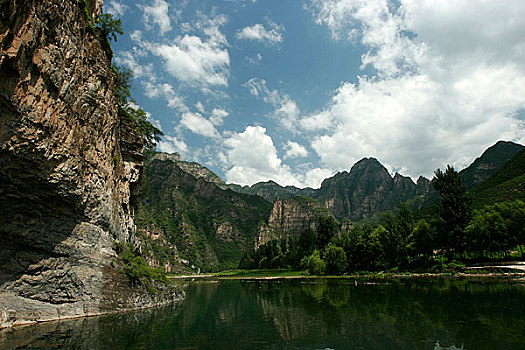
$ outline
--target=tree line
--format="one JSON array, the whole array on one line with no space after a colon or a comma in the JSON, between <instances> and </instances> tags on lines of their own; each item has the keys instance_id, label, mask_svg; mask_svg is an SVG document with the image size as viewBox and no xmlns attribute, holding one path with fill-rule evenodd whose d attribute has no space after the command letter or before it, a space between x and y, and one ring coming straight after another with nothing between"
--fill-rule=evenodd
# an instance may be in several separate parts
<instances>
[{"instance_id":1,"label":"tree line","mask_svg":"<svg viewBox=\"0 0 525 350\"><path fill-rule=\"evenodd\" d=\"M404 204L400 204L396 214L387 213L379 224L352 224L348 221L341 223L329 216L321 216L317 232L309 231L302 232L299 238L286 238L272 240L254 250L245 253L238 267L249 269L282 268L302 269L311 274L319 275L328 274L334 275L362 271L378 271L392 269L421 270L441 270L448 265L475 259L500 258L508 257L511 250L517 248L522 256L525 242L525 203L519 200L488 205L479 210L472 210L470 197L463 184L460 175L450 165L444 171L436 170L432 182L433 187L439 192L441 200L438 214L432 217L416 220L412 211Z\"/></svg>"}]
</instances>

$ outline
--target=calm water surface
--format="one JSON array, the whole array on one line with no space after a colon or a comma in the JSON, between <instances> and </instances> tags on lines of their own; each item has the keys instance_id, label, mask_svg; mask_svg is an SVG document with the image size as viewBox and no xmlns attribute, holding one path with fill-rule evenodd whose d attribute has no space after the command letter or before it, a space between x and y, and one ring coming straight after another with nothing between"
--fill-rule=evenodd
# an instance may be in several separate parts
<instances>
[{"instance_id":1,"label":"calm water surface","mask_svg":"<svg viewBox=\"0 0 525 350\"><path fill-rule=\"evenodd\" d=\"M214 349L482 349L525 349L525 285L515 282L450 280L383 282L358 282L357 287L352 279L298 280L228 280L190 283L186 286L187 298L183 303L168 307L115 315L49 323L0 332L0 349Z\"/></svg>"}]
</instances>

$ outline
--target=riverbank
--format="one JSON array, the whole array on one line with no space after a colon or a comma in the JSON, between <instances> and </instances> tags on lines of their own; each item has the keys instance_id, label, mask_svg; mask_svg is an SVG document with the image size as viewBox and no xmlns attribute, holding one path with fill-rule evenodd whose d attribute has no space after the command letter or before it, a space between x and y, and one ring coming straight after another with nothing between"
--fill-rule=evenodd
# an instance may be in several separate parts
<instances>
[{"instance_id":1,"label":"riverbank","mask_svg":"<svg viewBox=\"0 0 525 350\"><path fill-rule=\"evenodd\" d=\"M490 266L475 266L462 269L462 271L437 272L362 272L354 274L336 275L308 275L304 271L284 270L229 270L215 273L184 275L169 275L168 278L174 280L218 279L257 279L261 280L282 279L303 279L316 278L339 279L369 280L372 279L390 279L423 278L427 279L436 278L502 278L521 279L525 280L525 265L495 265Z\"/></svg>"}]
</instances>

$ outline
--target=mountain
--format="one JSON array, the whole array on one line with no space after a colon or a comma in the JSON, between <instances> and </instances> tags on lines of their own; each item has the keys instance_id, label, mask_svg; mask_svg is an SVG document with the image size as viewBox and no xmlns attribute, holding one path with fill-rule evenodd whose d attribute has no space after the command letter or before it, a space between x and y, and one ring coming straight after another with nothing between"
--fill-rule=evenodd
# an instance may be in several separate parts
<instances>
[{"instance_id":1,"label":"mountain","mask_svg":"<svg viewBox=\"0 0 525 350\"><path fill-rule=\"evenodd\" d=\"M525 149L522 148L517 154L505 163L498 169L492 173L490 177L472 189L471 194L473 198L473 204L474 208L480 208L485 205L501 201L510 201L518 199L525 200Z\"/></svg>"},{"instance_id":2,"label":"mountain","mask_svg":"<svg viewBox=\"0 0 525 350\"><path fill-rule=\"evenodd\" d=\"M420 176L416 184L409 178L396 173L393 178L382 164L376 158L364 158L355 164L349 172L341 172L323 181L319 189L306 188L302 189L292 186L283 187L272 181L258 183L251 186L228 185L234 190L243 193L256 194L270 201L281 199L292 198L296 196L304 196L311 197L323 203L325 207L330 209L338 220L345 217L355 220L360 220L381 212L395 209L400 201L412 200L413 205L417 207L423 200L422 199L431 189L430 180Z\"/></svg>"},{"instance_id":3,"label":"mountain","mask_svg":"<svg viewBox=\"0 0 525 350\"><path fill-rule=\"evenodd\" d=\"M314 196L316 190L307 187L302 189L298 188L294 186L288 186L284 187L271 180L270 181L257 183L251 186L242 186L234 184L229 184L228 187L237 192L242 193L257 195L267 200L272 202L278 198L284 199L285 198L292 198L296 196Z\"/></svg>"},{"instance_id":4,"label":"mountain","mask_svg":"<svg viewBox=\"0 0 525 350\"><path fill-rule=\"evenodd\" d=\"M524 146L512 142L504 141L500 141L487 149L481 156L475 159L473 163L461 171L460 172L463 182L467 190L470 190L487 179L508 161L518 153L524 149Z\"/></svg>"},{"instance_id":5,"label":"mountain","mask_svg":"<svg viewBox=\"0 0 525 350\"><path fill-rule=\"evenodd\" d=\"M395 209L399 202L403 202L413 198L417 195L422 196L428 191L429 181L421 177L416 185L412 180L397 173L392 178L386 168L376 158L364 158L355 164L349 172L341 172L328 179L324 180L314 197L325 205L339 219L346 217L352 220L358 220L369 217L377 213Z\"/></svg>"},{"instance_id":6,"label":"mountain","mask_svg":"<svg viewBox=\"0 0 525 350\"><path fill-rule=\"evenodd\" d=\"M227 188L222 190L222 184L211 171L195 163L182 162L179 157L160 153L154 156L152 160L146 163L145 172L146 183L145 190L138 207L136 218L139 238L142 242L142 251L152 265L162 267L171 272L204 271L214 271L230 268L237 268L243 251L254 244L260 224L267 221L273 205L259 196L237 193Z\"/></svg>"},{"instance_id":7,"label":"mountain","mask_svg":"<svg viewBox=\"0 0 525 350\"><path fill-rule=\"evenodd\" d=\"M429 180L420 176L415 184L409 177L405 177L397 173L392 178L385 167L376 158L364 158L355 164L349 172L344 171L324 180L319 189L306 188L302 189L292 186L283 187L272 181L258 183L251 186L227 185L233 190L243 193L256 194L270 201L298 196L309 196L324 204L339 219L346 217L354 221L372 218L377 218L384 212L396 209L399 202L406 202L410 208L415 209L430 205L439 201L439 195L434 190ZM522 150L524 146L512 142L500 141L489 148L468 167L461 171L460 174L468 190L473 189L497 171L506 162Z\"/></svg>"}]
</instances>

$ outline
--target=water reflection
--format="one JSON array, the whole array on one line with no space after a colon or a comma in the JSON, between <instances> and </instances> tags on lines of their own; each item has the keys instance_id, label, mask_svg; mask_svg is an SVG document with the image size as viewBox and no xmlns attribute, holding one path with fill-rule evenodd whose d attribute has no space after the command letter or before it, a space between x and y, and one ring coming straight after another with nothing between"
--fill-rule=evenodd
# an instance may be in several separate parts
<instances>
[{"instance_id":1,"label":"water reflection","mask_svg":"<svg viewBox=\"0 0 525 350\"><path fill-rule=\"evenodd\" d=\"M520 311L525 300L525 288L511 282L477 282L458 280L411 281L399 282L360 282L356 285L353 280L306 280L258 281L248 280L190 284L187 289L187 300L179 305L130 313L44 324L5 332L0 337L0 349L8 348L145 349L347 349L470 349L523 348L521 336L525 333L525 316Z\"/></svg>"}]
</instances>

